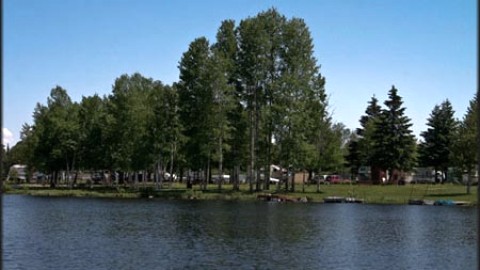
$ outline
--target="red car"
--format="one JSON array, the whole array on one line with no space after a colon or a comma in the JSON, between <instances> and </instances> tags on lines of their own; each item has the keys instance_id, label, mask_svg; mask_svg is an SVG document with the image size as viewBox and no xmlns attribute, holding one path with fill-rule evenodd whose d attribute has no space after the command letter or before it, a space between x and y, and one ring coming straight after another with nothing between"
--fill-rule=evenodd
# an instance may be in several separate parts
<instances>
[{"instance_id":1,"label":"red car","mask_svg":"<svg viewBox=\"0 0 480 270\"><path fill-rule=\"evenodd\" d=\"M329 175L328 177L327 175L326 181L332 184L338 184L343 182L343 180L341 176L339 175Z\"/></svg>"}]
</instances>

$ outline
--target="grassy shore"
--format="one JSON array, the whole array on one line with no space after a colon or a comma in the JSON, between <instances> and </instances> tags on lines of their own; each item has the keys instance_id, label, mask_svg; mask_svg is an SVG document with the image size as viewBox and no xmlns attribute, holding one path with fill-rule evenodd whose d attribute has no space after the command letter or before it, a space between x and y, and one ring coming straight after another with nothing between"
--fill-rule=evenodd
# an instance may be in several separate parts
<instances>
[{"instance_id":1,"label":"grassy shore","mask_svg":"<svg viewBox=\"0 0 480 270\"><path fill-rule=\"evenodd\" d=\"M471 205L477 205L477 187L472 187L472 194L466 194L466 188L461 185L446 184L442 185L430 185L424 184L399 186L393 185L380 186L366 185L320 185L320 192L316 191L316 185L305 186L304 192L301 184L296 186L296 192L285 192L281 189L279 190L273 185L269 191L255 192L249 192L248 185L242 185L239 191L232 191L231 185L224 185L223 190L218 190L216 185L210 184L207 190L201 190L197 185L190 189L186 189L184 184L175 183L165 185L158 192L153 185L141 185L137 188L119 187L105 187L99 186L76 188L59 187L54 189L37 185L7 185L4 189L5 194L25 194L35 196L58 196L81 197L114 198L154 198L200 200L245 200L249 201L256 200L258 195L272 194L283 195L293 198L305 198L310 202L323 202L324 198L331 196L354 197L370 204L407 204L410 199L417 200L445 200L464 201Z\"/></svg>"}]
</instances>

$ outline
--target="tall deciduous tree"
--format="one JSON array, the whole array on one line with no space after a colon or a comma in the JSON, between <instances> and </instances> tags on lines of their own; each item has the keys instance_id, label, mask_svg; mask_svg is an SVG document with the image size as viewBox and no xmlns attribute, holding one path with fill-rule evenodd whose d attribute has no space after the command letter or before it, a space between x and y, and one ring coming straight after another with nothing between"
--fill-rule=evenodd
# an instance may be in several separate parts
<instances>
[{"instance_id":1,"label":"tall deciduous tree","mask_svg":"<svg viewBox=\"0 0 480 270\"><path fill-rule=\"evenodd\" d=\"M238 72L242 89L242 98L245 103L245 107L248 114L249 147L248 170L247 175L250 191L254 191L254 185L259 181L258 177L259 171L258 150L260 137L259 132L260 113L262 109L264 97L263 91L268 65L266 55L266 36L261 25L256 18L249 18L241 21L238 30L238 66L239 64Z\"/></svg>"},{"instance_id":2,"label":"tall deciduous tree","mask_svg":"<svg viewBox=\"0 0 480 270\"><path fill-rule=\"evenodd\" d=\"M79 107L79 126L80 128L79 133L80 137L79 158L79 165L84 169L97 171L108 168L107 158L105 154L106 152L106 148L109 143L106 139L105 129L104 127L106 119L106 104L104 99L97 95L95 95L88 97L83 97Z\"/></svg>"},{"instance_id":3,"label":"tall deciduous tree","mask_svg":"<svg viewBox=\"0 0 480 270\"><path fill-rule=\"evenodd\" d=\"M174 164L175 160L179 160L178 150L184 141L182 134L182 125L180 122L178 111L178 94L175 86L164 86L160 81L154 81L153 90L150 94L148 106L152 109L147 120L147 136L150 149L151 163L155 165L155 180L158 188L160 187L165 175L165 171L169 171L171 178L174 174Z\"/></svg>"},{"instance_id":4,"label":"tall deciduous tree","mask_svg":"<svg viewBox=\"0 0 480 270\"><path fill-rule=\"evenodd\" d=\"M179 107L180 119L184 126L184 135L189 138L185 145L184 150L185 155L189 169L198 171L203 169L205 173L203 180L203 188L205 189L209 175L210 163L215 147L211 134L212 122L213 104L212 100L214 99L210 80L212 78L209 73L210 63L210 49L208 40L204 36L193 41L190 45L188 51L183 54L179 67L180 71L180 82L178 83L179 99Z\"/></svg>"},{"instance_id":5,"label":"tall deciduous tree","mask_svg":"<svg viewBox=\"0 0 480 270\"><path fill-rule=\"evenodd\" d=\"M211 125L209 129L211 132L213 140L215 140L211 143L217 147L214 147L213 156L216 162L218 162L218 188L221 189L224 181L224 160L225 152L230 150L230 146L228 143L232 133L232 126L229 118L229 114L234 107L234 89L233 85L229 83L229 69L230 59L225 57L223 51L214 48L208 64L208 85L211 90L212 99L210 121Z\"/></svg>"},{"instance_id":6,"label":"tall deciduous tree","mask_svg":"<svg viewBox=\"0 0 480 270\"><path fill-rule=\"evenodd\" d=\"M38 145L38 141L36 136L34 133L33 126L24 123L20 132L20 141L18 142L12 147L7 146L7 148L2 150L6 151L5 152L3 157L4 173L8 174L10 166L17 164L26 164L28 169L27 174L27 181L30 182L37 166L37 161L35 158L34 153L35 149Z\"/></svg>"},{"instance_id":7,"label":"tall deciduous tree","mask_svg":"<svg viewBox=\"0 0 480 270\"><path fill-rule=\"evenodd\" d=\"M141 170L146 170L151 163L150 147L148 144L148 136L147 127L149 115L153 111L148 107L150 94L153 90L153 79L143 77L140 73L136 73L131 76L127 75L123 75L116 80L108 102L107 111L109 115L107 120L108 126L108 140L111 142L109 151L112 162L111 167L115 169L130 173L131 180L135 182L135 184L139 181L138 174Z\"/></svg>"},{"instance_id":8,"label":"tall deciduous tree","mask_svg":"<svg viewBox=\"0 0 480 270\"><path fill-rule=\"evenodd\" d=\"M246 163L247 131L247 116L244 110L242 95L242 89L239 77L239 65L237 64L238 52L238 45L236 33L235 22L231 20L226 20L221 23L216 36L216 43L212 46L216 56L220 58L227 80L228 95L231 107L227 112L227 118L230 129L230 136L225 136L226 144L230 151L226 151L224 156L225 163L225 167L230 169L231 173L231 179L234 190L239 190L239 178L240 168Z\"/></svg>"},{"instance_id":9,"label":"tall deciduous tree","mask_svg":"<svg viewBox=\"0 0 480 270\"><path fill-rule=\"evenodd\" d=\"M328 145L328 139L331 128L331 117L328 116L327 108L328 104L325 91L325 78L319 74L314 78L311 89L306 100L305 111L305 133L308 144L306 155L306 168L309 173L309 181L312 180L313 173L320 173L323 169L325 172L328 166L328 155L327 151Z\"/></svg>"},{"instance_id":10,"label":"tall deciduous tree","mask_svg":"<svg viewBox=\"0 0 480 270\"><path fill-rule=\"evenodd\" d=\"M241 21L238 31L238 38L239 50L238 55L239 77L243 90L245 106L248 116L250 139L250 151L248 177L250 181L250 190L256 183L256 189L261 189L260 174L260 169L264 167L263 188L268 188L269 168L273 158L273 141L275 141L278 157L274 157L285 167L291 167L293 171L313 166L314 154L319 135L317 131L326 117L326 102L324 90L324 79L319 73L319 68L313 55L313 44L308 28L303 20L295 18L288 20L274 9L259 14L255 17ZM292 176L292 184L290 190L294 189ZM289 182L285 182L287 190Z\"/></svg>"},{"instance_id":11,"label":"tall deciduous tree","mask_svg":"<svg viewBox=\"0 0 480 270\"><path fill-rule=\"evenodd\" d=\"M43 169L47 172L53 174L51 185L56 185L59 171L65 170L67 183L70 179L70 173L74 168L78 152L79 140L79 129L77 117L78 115L78 104L73 103L68 95L66 90L58 86L53 88L47 102L47 107L38 103L34 113L34 119L35 123L33 128L39 142L33 153L40 162L39 167Z\"/></svg>"}]
</instances>

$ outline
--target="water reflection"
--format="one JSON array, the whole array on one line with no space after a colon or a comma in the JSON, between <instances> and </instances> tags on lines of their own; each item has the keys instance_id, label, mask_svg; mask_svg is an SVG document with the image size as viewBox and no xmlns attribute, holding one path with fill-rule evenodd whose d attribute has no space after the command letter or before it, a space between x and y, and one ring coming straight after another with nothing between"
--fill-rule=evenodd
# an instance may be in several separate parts
<instances>
[{"instance_id":1,"label":"water reflection","mask_svg":"<svg viewBox=\"0 0 480 270\"><path fill-rule=\"evenodd\" d=\"M280 204L260 202L143 201L60 198L40 198L8 195L3 198L4 216L3 262L6 269L245 269L440 269L474 269L476 252L476 226L475 209L469 208L415 206L385 206L334 204L330 205L310 204Z\"/></svg>"}]
</instances>

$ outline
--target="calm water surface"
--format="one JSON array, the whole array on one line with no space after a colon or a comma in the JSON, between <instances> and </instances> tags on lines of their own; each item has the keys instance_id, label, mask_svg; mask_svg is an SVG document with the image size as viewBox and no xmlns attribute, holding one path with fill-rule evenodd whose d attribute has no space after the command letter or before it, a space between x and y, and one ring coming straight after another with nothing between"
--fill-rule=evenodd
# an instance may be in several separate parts
<instances>
[{"instance_id":1,"label":"calm water surface","mask_svg":"<svg viewBox=\"0 0 480 270\"><path fill-rule=\"evenodd\" d=\"M419 206L390 206L335 204L280 204L260 202L219 202L144 200L121 200L62 198L42 198L7 194L3 198L3 269L234 269L476 269L476 216L474 208Z\"/></svg>"}]
</instances>

